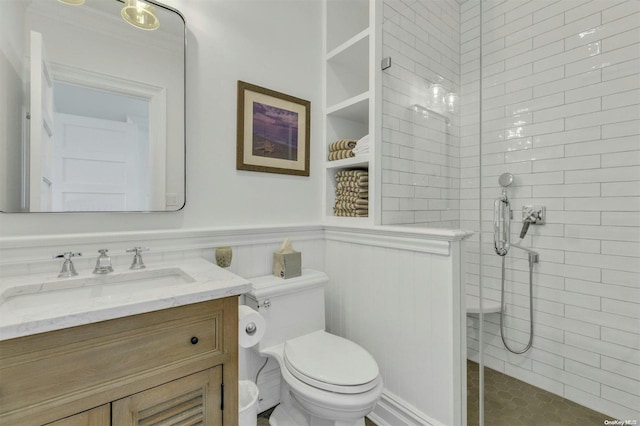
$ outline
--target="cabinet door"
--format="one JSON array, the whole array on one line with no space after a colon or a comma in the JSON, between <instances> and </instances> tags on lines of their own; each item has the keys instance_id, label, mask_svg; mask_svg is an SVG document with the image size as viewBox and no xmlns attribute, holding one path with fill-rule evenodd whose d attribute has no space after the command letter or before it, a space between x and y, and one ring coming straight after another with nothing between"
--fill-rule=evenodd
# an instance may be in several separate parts
<instances>
[{"instance_id":1,"label":"cabinet door","mask_svg":"<svg viewBox=\"0 0 640 426\"><path fill-rule=\"evenodd\" d=\"M206 425L222 425L222 413L220 406L222 375L222 367L218 366L156 387L113 402L112 407L113 424L120 426L132 426L143 425L147 426L171 424L177 426L183 426L199 424Z\"/></svg>"},{"instance_id":2,"label":"cabinet door","mask_svg":"<svg viewBox=\"0 0 640 426\"><path fill-rule=\"evenodd\" d=\"M111 426L110 415L110 404L106 404L90 410L47 424L46 426Z\"/></svg>"}]
</instances>

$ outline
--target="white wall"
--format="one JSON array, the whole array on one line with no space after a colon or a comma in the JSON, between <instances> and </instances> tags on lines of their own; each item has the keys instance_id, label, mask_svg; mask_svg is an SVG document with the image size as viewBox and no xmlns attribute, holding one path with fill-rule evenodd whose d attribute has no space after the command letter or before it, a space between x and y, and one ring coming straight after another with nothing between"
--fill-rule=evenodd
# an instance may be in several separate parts
<instances>
[{"instance_id":1,"label":"white wall","mask_svg":"<svg viewBox=\"0 0 640 426\"><path fill-rule=\"evenodd\" d=\"M640 419L640 120L640 78L640 4L636 1L612 0L604 2L528 1L483 1L483 112L482 159L479 155L477 112L470 106L478 101L479 1L468 1L462 5L463 98L469 109L463 114L462 159L462 226L482 231L483 245L470 244L470 291L476 293L480 258L486 297L500 300L500 258L493 253L491 227L493 199L499 196L498 176L504 172L514 173L515 181L509 189L514 215L512 239L516 240L521 226L521 206L538 203L547 206L547 225L530 227L525 244L540 252L540 264L534 267L534 337L532 350L519 357L506 352L499 336L497 315L488 315L485 325L485 361L488 366L565 397L616 419ZM525 346L528 336L528 267L525 255L512 248L507 259L507 340L516 348ZM469 349L472 356L477 355L478 322L471 320ZM479 208L483 208L481 229L476 220ZM482 201L477 200L478 186L482 186Z\"/></svg>"},{"instance_id":2,"label":"white wall","mask_svg":"<svg viewBox=\"0 0 640 426\"><path fill-rule=\"evenodd\" d=\"M72 234L97 231L106 232L240 226L252 224L278 224L319 222L321 209L321 146L320 142L321 102L321 20L321 1L271 1L247 0L237 1L173 0L166 3L184 13L188 28L187 73L187 205L178 213L120 214L0 214L0 233L4 236L33 236L53 234ZM311 177L302 177L239 171L235 171L236 133L236 80L246 81L311 101Z\"/></svg>"}]
</instances>

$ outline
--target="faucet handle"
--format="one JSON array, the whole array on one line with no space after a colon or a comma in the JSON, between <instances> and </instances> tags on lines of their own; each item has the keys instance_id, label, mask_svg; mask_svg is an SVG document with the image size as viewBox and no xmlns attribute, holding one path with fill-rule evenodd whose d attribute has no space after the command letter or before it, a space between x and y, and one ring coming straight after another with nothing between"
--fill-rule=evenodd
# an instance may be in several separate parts
<instances>
[{"instance_id":1,"label":"faucet handle","mask_svg":"<svg viewBox=\"0 0 640 426\"><path fill-rule=\"evenodd\" d=\"M64 258L64 262L62 266L61 272L58 274L58 278L62 278L74 276L78 275L73 264L71 260L72 257L81 257L83 253L65 252L60 254L51 256L55 259L58 258Z\"/></svg>"},{"instance_id":2,"label":"faucet handle","mask_svg":"<svg viewBox=\"0 0 640 426\"><path fill-rule=\"evenodd\" d=\"M54 255L52 257L53 259L60 258L64 258L65 260L69 260L73 257L78 257L82 256L82 253L78 252L79 253L69 252L65 252L60 254Z\"/></svg>"},{"instance_id":3,"label":"faucet handle","mask_svg":"<svg viewBox=\"0 0 640 426\"><path fill-rule=\"evenodd\" d=\"M93 273L96 274L106 274L114 271L111 263L111 259L107 253L109 249L99 249L98 251L100 254L97 259L95 267Z\"/></svg>"},{"instance_id":4,"label":"faucet handle","mask_svg":"<svg viewBox=\"0 0 640 426\"><path fill-rule=\"evenodd\" d=\"M126 250L127 253L136 252L134 253L138 254L145 251L149 251L151 249L148 247L144 247L138 246Z\"/></svg>"},{"instance_id":5,"label":"faucet handle","mask_svg":"<svg viewBox=\"0 0 640 426\"><path fill-rule=\"evenodd\" d=\"M134 247L126 250L127 253L131 253L131 252L135 253L134 256L133 261L129 269L136 270L140 269L144 269L146 267L143 262L141 253L144 251L150 251L149 247L143 247L137 246L139 247Z\"/></svg>"}]
</instances>

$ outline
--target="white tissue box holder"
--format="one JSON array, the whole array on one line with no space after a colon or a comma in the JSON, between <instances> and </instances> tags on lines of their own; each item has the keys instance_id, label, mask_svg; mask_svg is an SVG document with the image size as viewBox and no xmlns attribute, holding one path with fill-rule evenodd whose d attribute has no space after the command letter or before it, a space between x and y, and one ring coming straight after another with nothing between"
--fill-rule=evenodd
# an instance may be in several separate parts
<instances>
[{"instance_id":1,"label":"white tissue box holder","mask_svg":"<svg viewBox=\"0 0 640 426\"><path fill-rule=\"evenodd\" d=\"M301 252L283 253L279 253L275 252L273 258L273 275L285 279L297 277L301 276Z\"/></svg>"}]
</instances>

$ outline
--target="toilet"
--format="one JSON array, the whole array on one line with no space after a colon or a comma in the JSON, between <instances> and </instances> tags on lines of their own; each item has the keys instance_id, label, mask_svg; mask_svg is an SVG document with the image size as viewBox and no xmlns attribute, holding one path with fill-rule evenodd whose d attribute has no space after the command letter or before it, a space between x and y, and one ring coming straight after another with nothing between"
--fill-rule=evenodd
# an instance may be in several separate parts
<instances>
[{"instance_id":1,"label":"toilet","mask_svg":"<svg viewBox=\"0 0 640 426\"><path fill-rule=\"evenodd\" d=\"M261 356L269 356L278 362L281 371L280 402L270 417L270 426L364 426L364 417L372 411L383 391L383 384L376 361L365 349L353 342L325 331L324 290L329 278L322 272L304 269L301 277L287 279L271 276L252 278L253 290L245 296L245 303L263 316L266 324L265 334L258 344L253 347Z\"/></svg>"}]
</instances>

